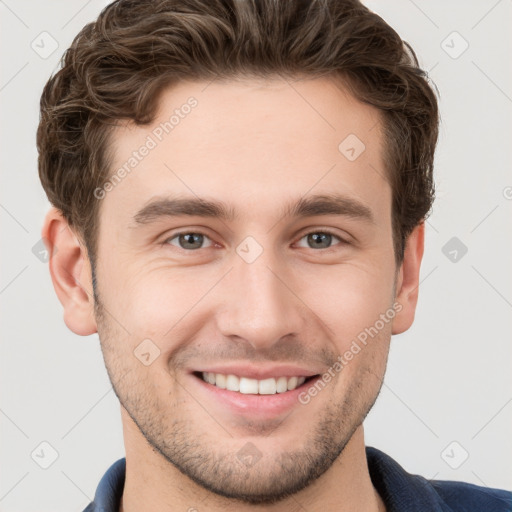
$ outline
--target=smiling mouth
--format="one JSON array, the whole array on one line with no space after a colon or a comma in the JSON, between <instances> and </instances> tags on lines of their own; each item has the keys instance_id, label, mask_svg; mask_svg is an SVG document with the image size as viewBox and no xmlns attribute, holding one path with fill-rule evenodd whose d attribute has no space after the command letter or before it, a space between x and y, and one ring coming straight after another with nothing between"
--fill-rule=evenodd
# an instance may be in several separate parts
<instances>
[{"instance_id":1,"label":"smiling mouth","mask_svg":"<svg viewBox=\"0 0 512 512\"><path fill-rule=\"evenodd\" d=\"M193 375L207 383L222 389L243 394L269 395L286 393L286 392L294 390L308 382L319 377L319 374L310 377L300 376L269 378L260 380L246 377L241 377L231 374L224 374L208 372L193 372Z\"/></svg>"}]
</instances>

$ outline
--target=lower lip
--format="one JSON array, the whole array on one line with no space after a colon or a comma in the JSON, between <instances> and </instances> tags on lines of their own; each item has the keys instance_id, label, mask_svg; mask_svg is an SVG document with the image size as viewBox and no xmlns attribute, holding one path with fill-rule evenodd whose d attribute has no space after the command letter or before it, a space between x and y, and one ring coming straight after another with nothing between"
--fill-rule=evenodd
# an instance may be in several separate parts
<instances>
[{"instance_id":1,"label":"lower lip","mask_svg":"<svg viewBox=\"0 0 512 512\"><path fill-rule=\"evenodd\" d=\"M256 416L261 419L276 417L291 410L295 406L302 405L299 400L299 395L315 383L320 376L307 380L300 386L295 389L286 392L266 395L254 394L245 394L220 388L212 384L205 382L202 378L190 373L191 378L200 389L202 393L207 396L207 401L212 399L220 403L236 414L253 417Z\"/></svg>"}]
</instances>

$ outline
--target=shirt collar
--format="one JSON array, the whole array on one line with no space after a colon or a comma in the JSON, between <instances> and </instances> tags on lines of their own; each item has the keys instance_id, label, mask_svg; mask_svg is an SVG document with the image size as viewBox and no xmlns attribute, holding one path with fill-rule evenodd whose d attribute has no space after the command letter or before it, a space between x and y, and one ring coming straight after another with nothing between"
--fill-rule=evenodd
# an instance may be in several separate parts
<instances>
[{"instance_id":1,"label":"shirt collar","mask_svg":"<svg viewBox=\"0 0 512 512\"><path fill-rule=\"evenodd\" d=\"M370 476L372 483L386 505L387 512L423 512L427 510L431 512L453 512L451 508L446 505L428 480L421 476L408 473L392 458L378 449L371 447L366 447L366 452Z\"/></svg>"}]
</instances>

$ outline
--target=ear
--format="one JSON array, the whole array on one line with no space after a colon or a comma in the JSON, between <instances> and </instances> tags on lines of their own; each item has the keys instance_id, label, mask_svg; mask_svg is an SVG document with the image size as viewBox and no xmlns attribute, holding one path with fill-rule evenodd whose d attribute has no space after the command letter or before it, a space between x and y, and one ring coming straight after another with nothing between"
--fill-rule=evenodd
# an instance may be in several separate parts
<instances>
[{"instance_id":1,"label":"ear","mask_svg":"<svg viewBox=\"0 0 512 512\"><path fill-rule=\"evenodd\" d=\"M396 285L396 294L395 301L401 305L401 309L397 308L397 313L394 319L393 324L392 334L399 334L404 332L409 329L413 322L418 298L420 266L424 251L424 221L416 227L408 237L404 254L404 258L397 276Z\"/></svg>"},{"instance_id":2,"label":"ear","mask_svg":"<svg viewBox=\"0 0 512 512\"><path fill-rule=\"evenodd\" d=\"M94 302L92 290L92 276L90 264L86 249L80 242L58 209L53 208L47 213L41 233L49 254L49 267L53 285L59 300L64 308L64 322L69 329L76 334L86 336L98 332L94 315Z\"/></svg>"}]
</instances>

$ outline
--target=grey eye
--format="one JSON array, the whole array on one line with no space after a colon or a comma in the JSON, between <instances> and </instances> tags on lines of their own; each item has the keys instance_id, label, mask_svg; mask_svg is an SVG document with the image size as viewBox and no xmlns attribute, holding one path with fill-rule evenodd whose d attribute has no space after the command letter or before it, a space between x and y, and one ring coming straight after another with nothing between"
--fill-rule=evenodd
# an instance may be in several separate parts
<instances>
[{"instance_id":1,"label":"grey eye","mask_svg":"<svg viewBox=\"0 0 512 512\"><path fill-rule=\"evenodd\" d=\"M333 238L343 242L339 237L330 233L321 231L317 231L306 234L300 239L302 240L306 239L307 248L311 248L326 249L331 247L332 245Z\"/></svg>"},{"instance_id":2,"label":"grey eye","mask_svg":"<svg viewBox=\"0 0 512 512\"><path fill-rule=\"evenodd\" d=\"M177 239L180 248L187 250L194 250L202 248L203 242L210 239L207 236L200 233L190 232L185 232L181 233L177 233L166 241L172 245L178 245L172 242Z\"/></svg>"}]
</instances>

